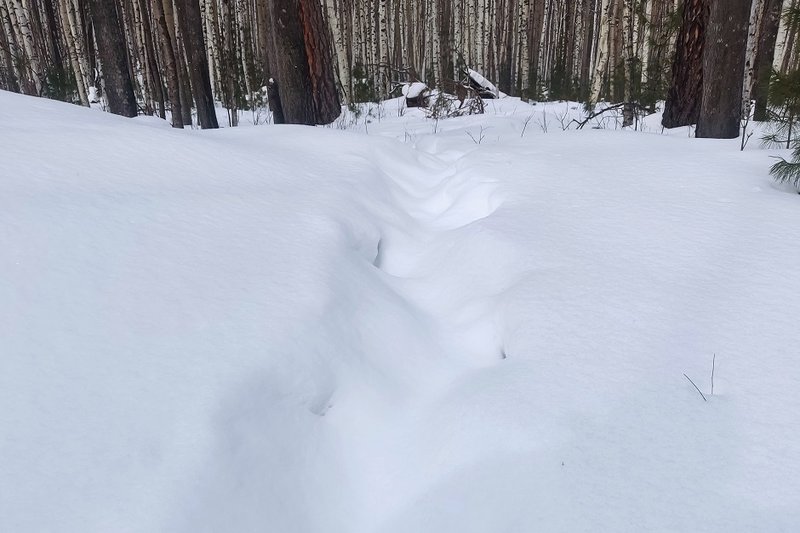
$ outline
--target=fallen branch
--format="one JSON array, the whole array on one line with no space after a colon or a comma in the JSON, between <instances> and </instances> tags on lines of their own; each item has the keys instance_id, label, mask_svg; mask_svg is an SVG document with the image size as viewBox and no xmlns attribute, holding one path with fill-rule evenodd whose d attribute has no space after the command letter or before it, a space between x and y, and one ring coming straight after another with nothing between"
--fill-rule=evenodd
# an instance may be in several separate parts
<instances>
[{"instance_id":1,"label":"fallen branch","mask_svg":"<svg viewBox=\"0 0 800 533\"><path fill-rule=\"evenodd\" d=\"M594 112L587 116L584 120L580 121L576 119L572 119L570 123L574 122L578 125L577 129L580 130L593 119L604 114L604 113L615 110L622 109L627 107L631 108L635 111L641 111L645 114L649 114L655 111L651 108L635 102L625 102L613 105Z\"/></svg>"}]
</instances>

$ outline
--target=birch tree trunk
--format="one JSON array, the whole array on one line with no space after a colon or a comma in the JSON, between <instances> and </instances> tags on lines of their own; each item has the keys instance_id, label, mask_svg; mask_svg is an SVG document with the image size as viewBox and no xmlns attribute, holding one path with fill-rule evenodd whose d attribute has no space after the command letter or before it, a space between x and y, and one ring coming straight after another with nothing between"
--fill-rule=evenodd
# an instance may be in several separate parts
<instances>
[{"instance_id":1,"label":"birch tree trunk","mask_svg":"<svg viewBox=\"0 0 800 533\"><path fill-rule=\"evenodd\" d=\"M212 2L211 9L214 13L212 21L215 42L221 40L222 44L222 54L211 53L211 57L217 57L219 68L219 75L223 98L223 104L227 108L229 125L233 127L238 126L238 113L236 101L236 71L238 60L235 40L237 32L234 27L234 16L230 0L222 0L222 31L218 32L218 20L215 2Z\"/></svg>"},{"instance_id":2,"label":"birch tree trunk","mask_svg":"<svg viewBox=\"0 0 800 533\"><path fill-rule=\"evenodd\" d=\"M596 4L595 0L585 0L583 4L584 8L583 15L583 33L581 41L582 49L580 67L579 98L586 98L590 97L589 88L590 90L592 59L592 52L594 40L594 21Z\"/></svg>"},{"instance_id":3,"label":"birch tree trunk","mask_svg":"<svg viewBox=\"0 0 800 533\"><path fill-rule=\"evenodd\" d=\"M336 7L337 3L336 0L326 0L326 5L328 12L328 18L333 37L332 42L335 52L340 84L347 100L351 102L353 88L352 85L352 65L348 59L351 55L348 52L348 42L346 38L346 28L344 25L344 20Z\"/></svg>"},{"instance_id":4,"label":"birch tree trunk","mask_svg":"<svg viewBox=\"0 0 800 533\"><path fill-rule=\"evenodd\" d=\"M597 47L597 57L590 95L590 101L596 103L599 99L604 79L609 61L609 41L610 19L609 14L610 4L610 0L602 0L600 11L599 36Z\"/></svg>"},{"instance_id":5,"label":"birch tree trunk","mask_svg":"<svg viewBox=\"0 0 800 533\"><path fill-rule=\"evenodd\" d=\"M624 88L623 99L625 103L623 110L623 127L628 127L633 125L634 117L634 110L632 105L633 99L633 90L635 70L634 67L635 56L634 47L635 39L633 13L633 0L623 0L623 29L622 34L624 42Z\"/></svg>"},{"instance_id":6,"label":"birch tree trunk","mask_svg":"<svg viewBox=\"0 0 800 533\"><path fill-rule=\"evenodd\" d=\"M72 3L67 0L59 0L59 6L61 11L62 21L66 21L67 26L66 37L80 101L83 105L88 106L90 104L87 91L87 81L90 80L88 65L84 51L82 38L83 33L74 14Z\"/></svg>"},{"instance_id":7,"label":"birch tree trunk","mask_svg":"<svg viewBox=\"0 0 800 533\"><path fill-rule=\"evenodd\" d=\"M796 21L794 17L783 17L780 24L782 37L779 48L780 52L779 72L783 74L787 73L789 69L791 61L791 56L793 51L797 28L795 23ZM799 5L798 0L791 0L789 7L789 11L795 11Z\"/></svg>"},{"instance_id":8,"label":"birch tree trunk","mask_svg":"<svg viewBox=\"0 0 800 533\"><path fill-rule=\"evenodd\" d=\"M751 0L751 10L749 20L746 49L745 58L744 76L742 92L742 112L744 117L749 117L751 110L751 96L755 79L755 68L759 31L764 13L765 4L765 0Z\"/></svg>"},{"instance_id":9,"label":"birch tree trunk","mask_svg":"<svg viewBox=\"0 0 800 533\"><path fill-rule=\"evenodd\" d=\"M8 10L4 3L0 1L0 25L2 28L2 33L0 41L0 51L3 55L6 73L5 77L9 90L20 91L19 81L21 74L17 67L17 59L19 55L15 32L13 28Z\"/></svg>"},{"instance_id":10,"label":"birch tree trunk","mask_svg":"<svg viewBox=\"0 0 800 533\"><path fill-rule=\"evenodd\" d=\"M30 24L28 18L27 11L23 5L21 0L6 0L6 4L9 10L12 22L16 28L20 37L18 41L21 45L24 54L26 69L26 80L31 86L32 94L38 95L42 95L42 81L44 77L42 69L34 42Z\"/></svg>"}]
</instances>

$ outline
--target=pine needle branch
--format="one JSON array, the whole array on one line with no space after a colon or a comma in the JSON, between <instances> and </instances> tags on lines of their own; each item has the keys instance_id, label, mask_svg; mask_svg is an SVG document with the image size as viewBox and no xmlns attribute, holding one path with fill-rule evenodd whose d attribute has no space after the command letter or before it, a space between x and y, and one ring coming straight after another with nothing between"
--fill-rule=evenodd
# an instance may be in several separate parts
<instances>
[{"instance_id":1,"label":"pine needle branch","mask_svg":"<svg viewBox=\"0 0 800 533\"><path fill-rule=\"evenodd\" d=\"M775 180L780 183L790 183L797 188L800 187L800 141L795 141L793 147L791 162L781 157L776 157L780 160L771 167L770 173Z\"/></svg>"}]
</instances>

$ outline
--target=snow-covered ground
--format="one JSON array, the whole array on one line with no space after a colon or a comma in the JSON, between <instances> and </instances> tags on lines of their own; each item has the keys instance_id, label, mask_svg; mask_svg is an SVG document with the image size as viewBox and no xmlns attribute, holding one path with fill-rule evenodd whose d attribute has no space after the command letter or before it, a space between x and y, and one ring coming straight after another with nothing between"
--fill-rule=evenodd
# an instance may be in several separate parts
<instances>
[{"instance_id":1,"label":"snow-covered ground","mask_svg":"<svg viewBox=\"0 0 800 533\"><path fill-rule=\"evenodd\" d=\"M434 121L393 101L330 128L268 127L176 132L157 119L127 120L92 110L0 92L0 532L203 532L364 533L674 531L796 531L800 520L800 248L800 196L767 176L774 152L729 141L693 140L686 130L661 135L657 116L646 119L643 132L600 130L562 131L562 123L581 113L577 104L526 104L512 97L487 103L486 115Z\"/></svg>"}]
</instances>

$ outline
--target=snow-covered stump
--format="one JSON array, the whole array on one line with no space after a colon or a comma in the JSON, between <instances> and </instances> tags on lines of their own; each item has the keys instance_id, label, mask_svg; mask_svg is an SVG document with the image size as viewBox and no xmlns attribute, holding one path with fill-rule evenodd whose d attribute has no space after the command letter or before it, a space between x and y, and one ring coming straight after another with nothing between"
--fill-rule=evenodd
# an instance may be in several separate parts
<instances>
[{"instance_id":1,"label":"snow-covered stump","mask_svg":"<svg viewBox=\"0 0 800 533\"><path fill-rule=\"evenodd\" d=\"M413 107L427 107L430 91L426 84L422 82L416 81L403 85L402 89L402 93L406 100L406 106L410 108Z\"/></svg>"},{"instance_id":2,"label":"snow-covered stump","mask_svg":"<svg viewBox=\"0 0 800 533\"><path fill-rule=\"evenodd\" d=\"M500 94L498 88L491 82L482 75L476 71L471 69L467 69L467 73L470 87L483 99L498 99Z\"/></svg>"}]
</instances>

